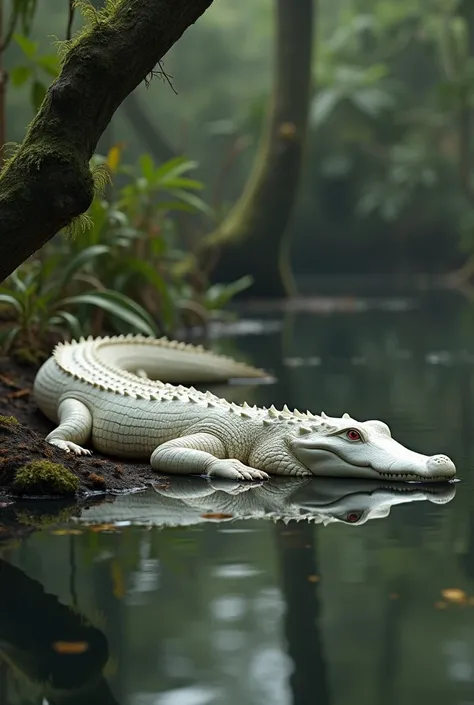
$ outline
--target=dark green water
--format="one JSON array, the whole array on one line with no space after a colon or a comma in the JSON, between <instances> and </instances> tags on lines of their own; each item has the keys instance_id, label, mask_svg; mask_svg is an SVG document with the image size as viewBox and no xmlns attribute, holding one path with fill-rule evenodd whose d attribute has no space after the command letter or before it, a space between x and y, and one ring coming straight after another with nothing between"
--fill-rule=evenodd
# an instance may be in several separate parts
<instances>
[{"instance_id":1,"label":"dark green water","mask_svg":"<svg viewBox=\"0 0 474 705\"><path fill-rule=\"evenodd\" d=\"M1 549L0 580L0 705L54 703L144 705L413 705L467 705L474 702L474 388L474 310L464 304L436 299L411 309L396 300L365 310L348 299L344 305L350 312L263 313L271 333L219 341L220 349L240 351L278 374L278 385L229 391L236 401L282 405L338 415L347 410L355 418L380 418L390 423L395 438L423 453L448 453L456 462L461 482L437 495L397 491L351 482L278 483L233 494L219 486L211 496L201 480L174 482L166 492L99 507L87 517L100 526L67 521L28 533L24 522L22 539ZM281 516L312 515L315 521L273 521L279 510ZM127 517L146 524L154 513L156 527L129 524Z\"/></svg>"}]
</instances>

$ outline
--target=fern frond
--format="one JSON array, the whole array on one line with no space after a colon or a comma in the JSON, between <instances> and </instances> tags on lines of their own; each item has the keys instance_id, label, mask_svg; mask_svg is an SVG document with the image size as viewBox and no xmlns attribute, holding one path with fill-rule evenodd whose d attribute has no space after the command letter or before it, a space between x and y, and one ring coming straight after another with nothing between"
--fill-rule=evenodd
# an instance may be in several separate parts
<instances>
[{"instance_id":1,"label":"fern frond","mask_svg":"<svg viewBox=\"0 0 474 705\"><path fill-rule=\"evenodd\" d=\"M61 232L68 238L75 239L79 234L84 232L89 229L93 226L93 221L88 214L84 213L73 219L70 224L63 228Z\"/></svg>"},{"instance_id":2,"label":"fern frond","mask_svg":"<svg viewBox=\"0 0 474 705\"><path fill-rule=\"evenodd\" d=\"M112 183L112 180L110 170L107 164L96 164L91 170L92 180L93 178L94 189L97 194L102 195L108 185Z\"/></svg>"},{"instance_id":3,"label":"fern frond","mask_svg":"<svg viewBox=\"0 0 474 705\"><path fill-rule=\"evenodd\" d=\"M78 10L83 17L85 21L91 25L94 24L98 24L102 18L103 10L99 10L94 7L88 0L75 0L74 4L74 8Z\"/></svg>"}]
</instances>

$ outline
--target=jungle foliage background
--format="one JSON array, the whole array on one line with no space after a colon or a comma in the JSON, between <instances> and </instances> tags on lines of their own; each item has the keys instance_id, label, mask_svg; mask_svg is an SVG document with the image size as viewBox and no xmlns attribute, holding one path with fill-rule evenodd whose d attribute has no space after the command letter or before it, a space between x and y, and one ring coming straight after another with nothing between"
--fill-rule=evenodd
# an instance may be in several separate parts
<instances>
[{"instance_id":1,"label":"jungle foliage background","mask_svg":"<svg viewBox=\"0 0 474 705\"><path fill-rule=\"evenodd\" d=\"M474 247L474 219L470 161L474 71L474 9L469 0L322 0L314 3L315 15L309 138L305 154L303 180L291 229L291 264L296 275L446 273L463 267L470 271L470 254ZM272 0L243 0L238 5L229 0L218 0L164 58L164 71L129 97L118 110L97 151L113 162L114 184L125 189L119 199L120 211L128 197L129 219L141 208L143 218L149 217L158 179L160 190L167 190L164 209L198 211L200 232L208 232L225 217L242 192L255 156L272 87L276 3ZM20 23L2 59L9 76L6 97L6 140L18 143L58 68L54 38L65 38L70 3L45 0L11 0L4 4L4 25L12 7L30 8L31 21ZM209 292L209 281L197 270L184 282L159 271L149 286L160 291L159 302L139 301L164 327L172 330L176 320L170 312L175 302L201 319L207 310L219 307L250 282L243 280L227 293L220 289ZM163 262L163 249L171 262L180 258L169 239L145 253L143 245L134 250L135 259ZM124 286L119 273L108 273L103 287L136 299L133 281ZM104 247L103 239L78 237L75 255L86 245ZM139 180L148 179L150 199L133 199L133 189L139 192ZM178 184L162 183L162 164L171 164ZM135 181L126 185L132 171L122 165L136 165ZM144 277L144 267L136 263L135 276ZM219 258L211 278L219 282ZM172 214L175 223L182 224L183 213ZM59 304L47 319L58 320ZM105 253L94 249L89 261ZM107 312L124 301L106 305ZM96 322L91 331L95 333L103 321ZM83 288L71 294L84 296ZM76 326L65 311L70 327ZM81 20L75 15L74 28Z\"/></svg>"}]
</instances>

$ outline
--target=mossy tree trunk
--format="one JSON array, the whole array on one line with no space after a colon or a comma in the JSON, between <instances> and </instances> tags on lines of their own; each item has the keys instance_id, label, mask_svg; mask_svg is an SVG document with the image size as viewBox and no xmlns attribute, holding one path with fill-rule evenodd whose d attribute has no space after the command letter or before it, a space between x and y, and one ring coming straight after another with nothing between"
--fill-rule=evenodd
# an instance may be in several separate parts
<instances>
[{"instance_id":1,"label":"mossy tree trunk","mask_svg":"<svg viewBox=\"0 0 474 705\"><path fill-rule=\"evenodd\" d=\"M5 168L0 179L0 282L61 229L86 210L92 201L94 188L89 162L99 139L117 108L142 80L151 75L157 63L190 25L196 21L214 0L109 0L109 16L92 23L80 37L72 42L59 77L50 87L43 103L14 159Z\"/></svg>"},{"instance_id":2,"label":"mossy tree trunk","mask_svg":"<svg viewBox=\"0 0 474 705\"><path fill-rule=\"evenodd\" d=\"M256 282L249 292L254 295L283 296L293 286L289 264L289 229L297 195L306 135L311 87L314 0L275 0L276 8L275 72L274 87L267 121L252 171L241 198L218 228L203 241L204 252L209 245L221 248L215 279L231 281L245 274L252 274Z\"/></svg>"}]
</instances>

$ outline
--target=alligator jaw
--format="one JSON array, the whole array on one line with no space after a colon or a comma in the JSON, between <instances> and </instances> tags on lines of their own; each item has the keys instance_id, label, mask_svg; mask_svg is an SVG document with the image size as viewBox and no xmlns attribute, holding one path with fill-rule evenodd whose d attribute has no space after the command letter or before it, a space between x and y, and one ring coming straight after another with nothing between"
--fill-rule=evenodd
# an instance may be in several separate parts
<instances>
[{"instance_id":1,"label":"alligator jaw","mask_svg":"<svg viewBox=\"0 0 474 705\"><path fill-rule=\"evenodd\" d=\"M356 478L394 482L417 482L422 483L445 482L452 480L456 474L456 468L451 459L444 455L427 456L410 450L391 438L384 438L376 435L368 442L350 446L341 439L335 438L323 438L299 439L291 445L293 453L314 476Z\"/></svg>"}]
</instances>

